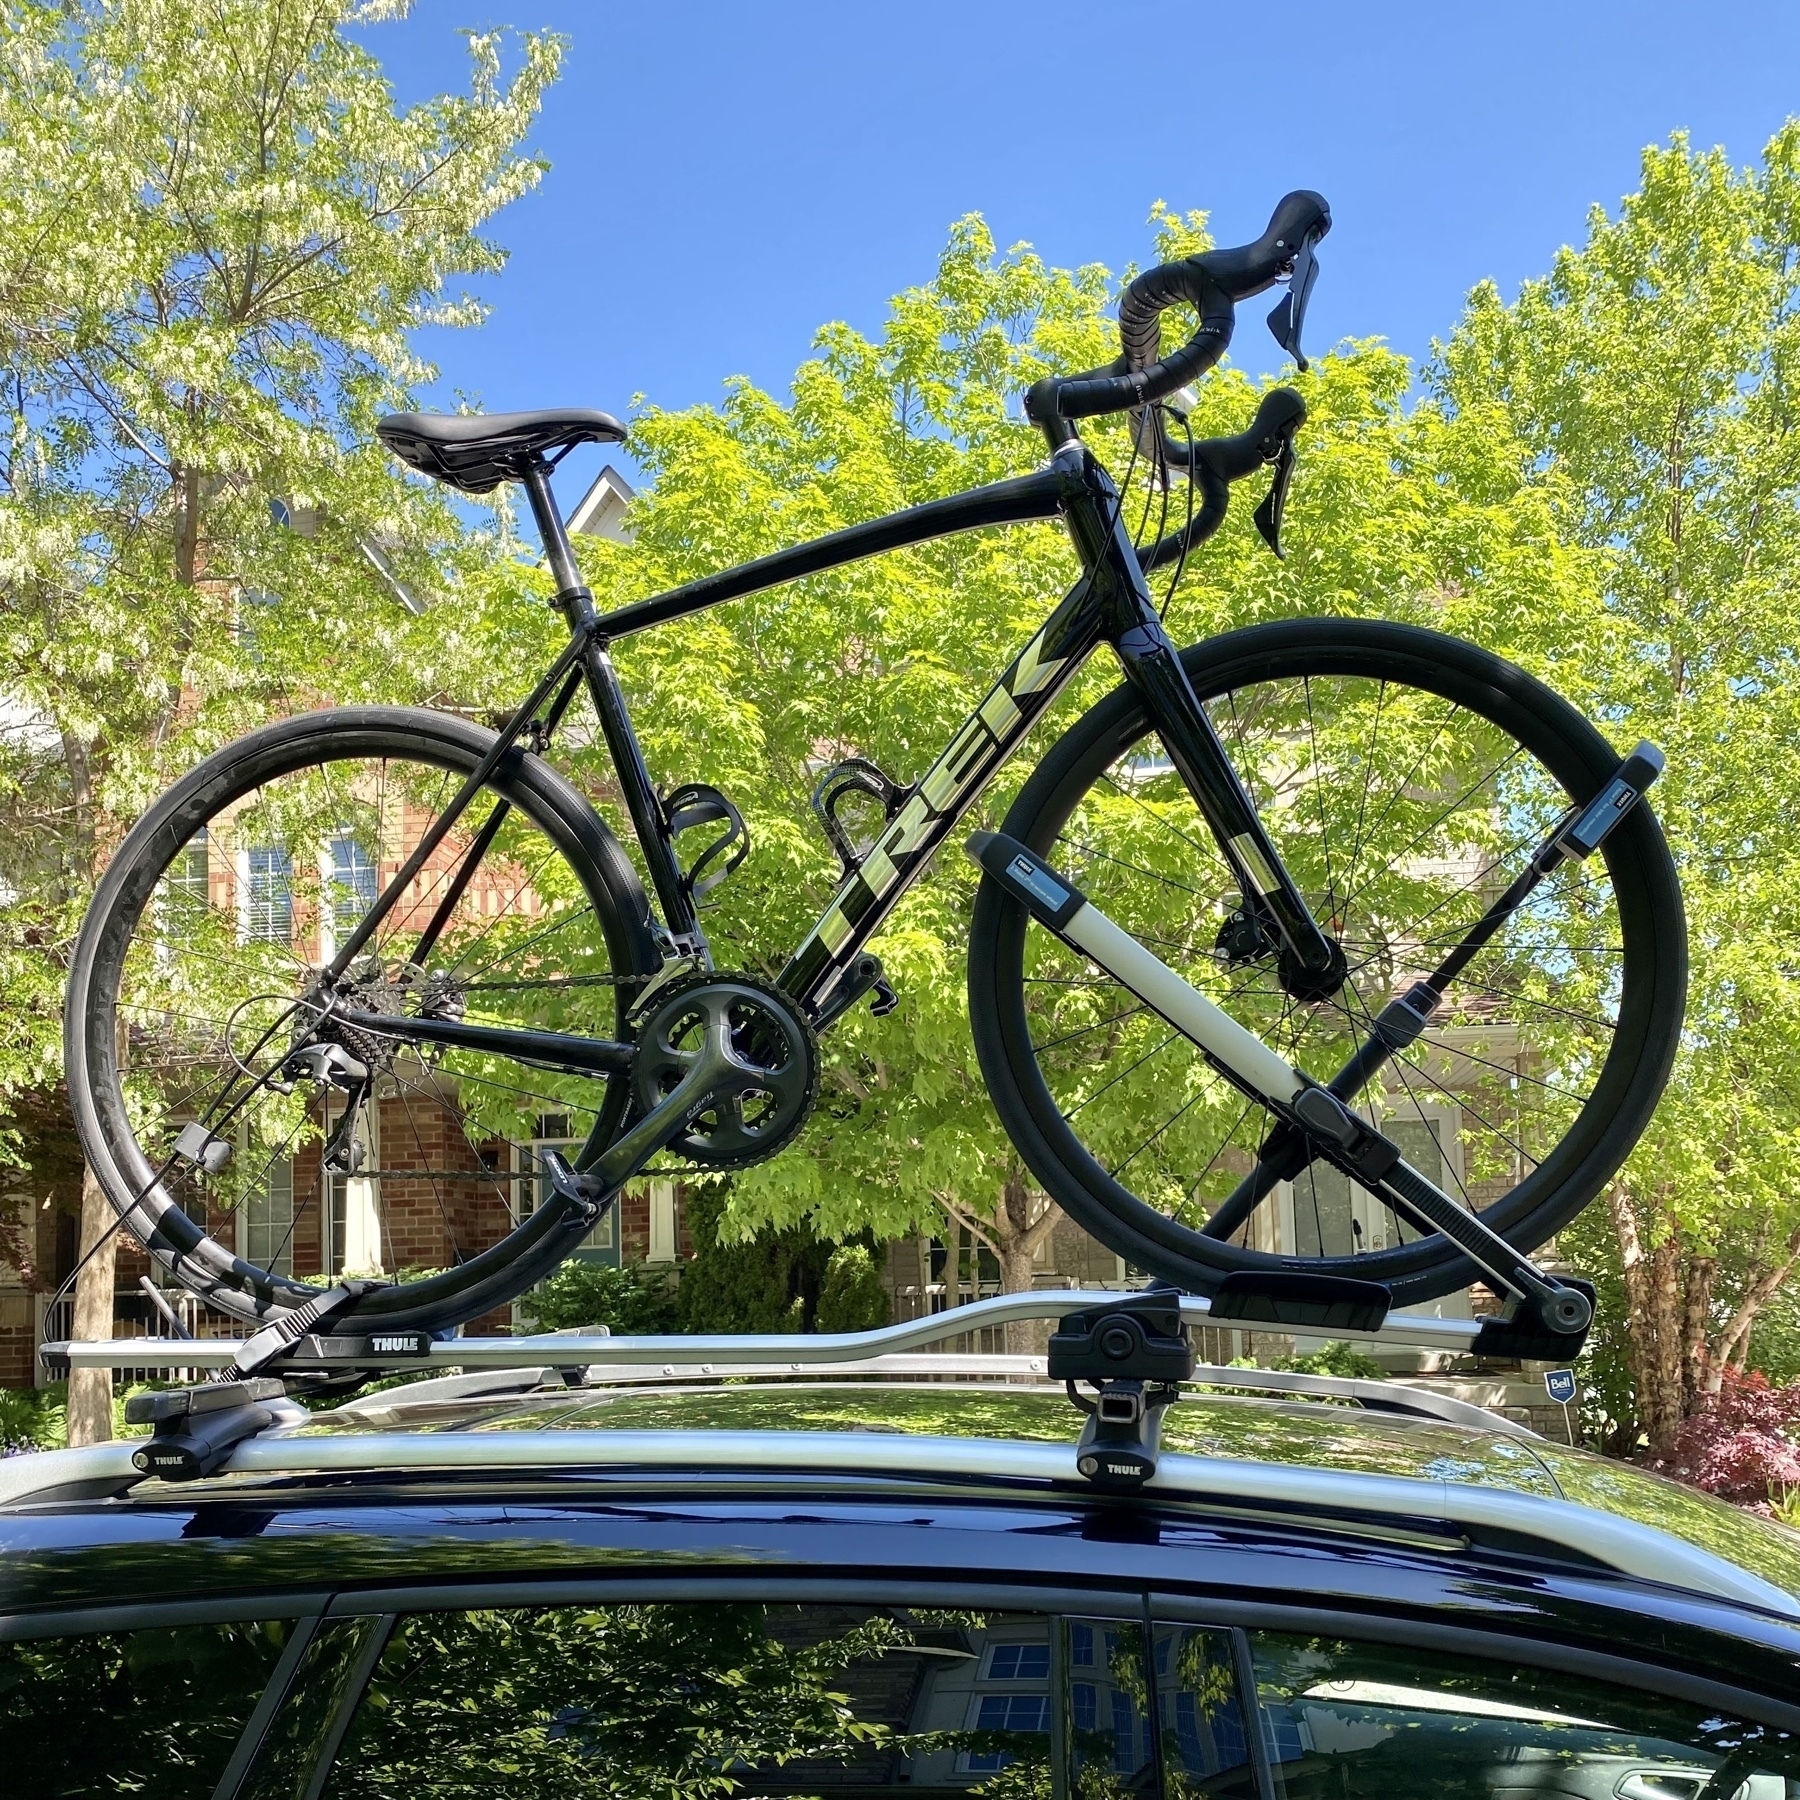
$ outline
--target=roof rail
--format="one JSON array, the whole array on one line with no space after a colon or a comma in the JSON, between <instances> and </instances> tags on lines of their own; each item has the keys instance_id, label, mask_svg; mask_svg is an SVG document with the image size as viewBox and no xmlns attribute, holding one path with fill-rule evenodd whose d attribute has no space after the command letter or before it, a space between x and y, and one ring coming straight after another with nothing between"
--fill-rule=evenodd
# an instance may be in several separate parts
<instances>
[{"instance_id":1,"label":"roof rail","mask_svg":"<svg viewBox=\"0 0 1800 1800\"><path fill-rule=\"evenodd\" d=\"M563 1468L642 1481L646 1471L687 1472L754 1482L846 1474L881 1482L934 1481L951 1468L960 1482L1073 1483L1078 1479L1074 1444L875 1435L853 1440L848 1433L720 1430L563 1432L522 1430L479 1434L375 1431L326 1434L271 1432L235 1445L229 1467L236 1474L267 1479L428 1470L440 1473ZM1790 1619L1800 1617L1800 1601L1767 1579L1713 1551L1628 1517L1564 1498L1436 1475L1426 1478L1178 1453L1165 1457L1148 1491L1152 1499L1334 1519L1437 1520L1467 1532L1504 1533L1503 1543L1585 1561L1635 1579L1753 1607ZM104 1487L136 1480L133 1440L0 1460L0 1508L22 1505L81 1486Z\"/></svg>"},{"instance_id":2,"label":"roof rail","mask_svg":"<svg viewBox=\"0 0 1800 1800\"><path fill-rule=\"evenodd\" d=\"M299 1338L262 1372L288 1374L350 1369L411 1369L423 1364L465 1368L554 1367L601 1363L644 1365L732 1365L788 1363L812 1369L909 1351L1009 1322L1060 1318L1077 1310L1118 1305L1131 1291L1064 1289L1003 1295L874 1330L850 1333L622 1337L604 1332L438 1339L408 1331L352 1336L311 1335ZM1473 1353L1486 1321L1391 1313L1377 1328L1362 1330L1274 1324L1237 1318L1215 1321L1205 1297L1168 1295L1178 1301L1183 1324L1293 1333L1401 1348ZM236 1340L132 1338L45 1344L40 1353L47 1367L218 1369L233 1365L243 1345Z\"/></svg>"}]
</instances>

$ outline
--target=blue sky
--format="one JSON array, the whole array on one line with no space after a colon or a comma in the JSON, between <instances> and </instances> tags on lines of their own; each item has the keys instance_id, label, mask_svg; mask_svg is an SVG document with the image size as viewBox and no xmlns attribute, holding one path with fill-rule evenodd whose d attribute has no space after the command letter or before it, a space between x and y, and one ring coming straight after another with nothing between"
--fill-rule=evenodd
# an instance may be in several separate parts
<instances>
[{"instance_id":1,"label":"blue sky","mask_svg":"<svg viewBox=\"0 0 1800 1800\"><path fill-rule=\"evenodd\" d=\"M460 27L550 28L570 38L566 67L531 141L553 165L538 191L497 218L493 234L512 251L507 272L480 288L493 314L477 331L427 333L422 346L443 368L434 404L465 391L485 408L592 403L624 414L635 393L668 407L715 399L734 373L781 391L825 319L878 331L888 295L928 278L950 222L980 210L1004 245L1025 239L1058 264L1146 259L1151 202L1208 209L1221 242L1256 236L1281 192L1317 187L1335 210L1307 335L1316 350L1345 335L1379 335L1415 357L1452 327L1467 289L1490 276L1509 293L1582 233L1589 204L1613 205L1634 186L1640 149L1679 128L1747 163L1800 102L1800 7L1787 0L1414 4L1147 7L1110 0L914 0L904 7L805 3L615 5L592 0L419 0L409 20L368 32L404 102L466 81ZM1258 324L1237 339L1244 360L1272 368L1280 355Z\"/></svg>"}]
</instances>

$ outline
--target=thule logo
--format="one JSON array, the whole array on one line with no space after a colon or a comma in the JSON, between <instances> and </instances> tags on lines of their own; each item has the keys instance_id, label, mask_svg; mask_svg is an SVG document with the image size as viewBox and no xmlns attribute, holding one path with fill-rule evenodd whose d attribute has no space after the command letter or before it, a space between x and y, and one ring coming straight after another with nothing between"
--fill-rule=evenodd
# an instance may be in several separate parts
<instances>
[{"instance_id":1,"label":"thule logo","mask_svg":"<svg viewBox=\"0 0 1800 1800\"><path fill-rule=\"evenodd\" d=\"M374 1335L368 1340L370 1350L373 1354L411 1356L428 1354L429 1340L424 1333L411 1332Z\"/></svg>"}]
</instances>

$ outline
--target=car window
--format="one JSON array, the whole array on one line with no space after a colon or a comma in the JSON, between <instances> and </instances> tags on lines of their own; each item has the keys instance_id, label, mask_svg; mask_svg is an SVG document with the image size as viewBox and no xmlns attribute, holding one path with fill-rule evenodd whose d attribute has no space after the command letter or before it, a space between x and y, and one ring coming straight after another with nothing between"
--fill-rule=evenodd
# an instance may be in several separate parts
<instances>
[{"instance_id":1,"label":"car window","mask_svg":"<svg viewBox=\"0 0 1800 1800\"><path fill-rule=\"evenodd\" d=\"M1255 1791L1239 1704L1230 1637L1226 1632L1160 1623L1154 1631L1155 1716L1146 1674L1142 1623L1072 1617L1064 1622L1070 1735L1069 1791L1083 1800L1113 1800L1123 1791L1155 1791L1154 1733L1160 1732L1168 1800L1190 1800L1196 1796L1237 1796L1251 1800Z\"/></svg>"},{"instance_id":2,"label":"car window","mask_svg":"<svg viewBox=\"0 0 1800 1800\"><path fill-rule=\"evenodd\" d=\"M287 1643L294 1621L210 1624L0 1644L0 1786L11 1800L51 1800L55 1797L130 1794L138 1800L184 1800L211 1792Z\"/></svg>"},{"instance_id":3,"label":"car window","mask_svg":"<svg viewBox=\"0 0 1800 1800\"><path fill-rule=\"evenodd\" d=\"M1226 1632L1195 1627L1157 1625L1155 1640L1159 1713L1167 1800L1184 1800L1201 1795L1250 1800L1257 1793L1239 1699L1231 1640Z\"/></svg>"},{"instance_id":4,"label":"car window","mask_svg":"<svg viewBox=\"0 0 1800 1800\"><path fill-rule=\"evenodd\" d=\"M1258 1689L1279 1800L1791 1800L1800 1800L1800 1747L1793 1736L1675 1700L1546 1670L1411 1649L1263 1633L1253 1640Z\"/></svg>"},{"instance_id":5,"label":"car window","mask_svg":"<svg viewBox=\"0 0 1800 1800\"><path fill-rule=\"evenodd\" d=\"M991 1612L721 1602L495 1610L412 1615L396 1622L324 1790L334 1800L383 1800L390 1795L655 1795L664 1800L743 1794L916 1793L921 1789L1003 1792L1012 1800L1051 1794L1052 1622L1040 1616Z\"/></svg>"},{"instance_id":6,"label":"car window","mask_svg":"<svg viewBox=\"0 0 1800 1800\"><path fill-rule=\"evenodd\" d=\"M341 1733L343 1720L386 1637L391 1621L371 1616L323 1621L307 1644L285 1688L285 1696L256 1749L255 1762L237 1790L234 1800L306 1800L313 1789L315 1772L329 1743Z\"/></svg>"}]
</instances>

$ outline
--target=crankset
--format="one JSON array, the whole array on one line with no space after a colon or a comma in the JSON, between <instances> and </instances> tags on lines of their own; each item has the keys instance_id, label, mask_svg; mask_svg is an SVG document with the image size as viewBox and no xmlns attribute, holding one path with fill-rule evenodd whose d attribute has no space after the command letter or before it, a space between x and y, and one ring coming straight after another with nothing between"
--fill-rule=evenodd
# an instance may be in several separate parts
<instances>
[{"instance_id":1,"label":"crankset","mask_svg":"<svg viewBox=\"0 0 1800 1800\"><path fill-rule=\"evenodd\" d=\"M632 1083L635 1112L647 1117L687 1083L698 1083L684 1125L665 1146L711 1168L742 1168L765 1159L786 1145L804 1124L817 1097L819 1071L815 1033L788 994L752 976L715 974L691 977L671 985L640 1023Z\"/></svg>"}]
</instances>

